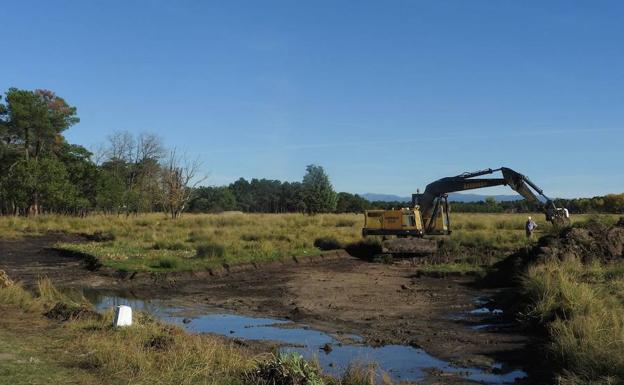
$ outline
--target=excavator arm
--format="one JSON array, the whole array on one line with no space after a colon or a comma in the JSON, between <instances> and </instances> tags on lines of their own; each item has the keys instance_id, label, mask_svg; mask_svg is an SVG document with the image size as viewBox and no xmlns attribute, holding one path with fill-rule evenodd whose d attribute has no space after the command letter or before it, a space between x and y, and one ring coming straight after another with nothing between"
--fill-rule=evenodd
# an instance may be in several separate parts
<instances>
[{"instance_id":1,"label":"excavator arm","mask_svg":"<svg viewBox=\"0 0 624 385\"><path fill-rule=\"evenodd\" d=\"M558 226L567 225L569 221L567 210L556 207L553 201L544 194L542 190L524 175L506 167L495 169L490 168L473 172L465 173L455 176L442 178L427 185L423 194L412 194L412 205L419 205L427 229L431 230L439 214L446 211L440 209L441 205L449 206L446 200L448 193L503 185L507 185L522 196L529 202L540 206L545 215L547 220ZM484 175L488 175L499 171L503 174L503 178L476 178ZM543 198L541 201L538 195Z\"/></svg>"}]
</instances>

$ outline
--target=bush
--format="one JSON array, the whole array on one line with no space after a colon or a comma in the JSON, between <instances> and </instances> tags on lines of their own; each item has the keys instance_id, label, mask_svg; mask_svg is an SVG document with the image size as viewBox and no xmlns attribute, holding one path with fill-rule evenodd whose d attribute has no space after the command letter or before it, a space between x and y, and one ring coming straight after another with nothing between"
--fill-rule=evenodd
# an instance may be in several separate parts
<instances>
[{"instance_id":1,"label":"bush","mask_svg":"<svg viewBox=\"0 0 624 385\"><path fill-rule=\"evenodd\" d=\"M324 383L318 367L312 365L299 354L289 354L279 353L267 361L259 363L257 367L247 372L245 376L245 382L249 384L258 385L323 385Z\"/></svg>"},{"instance_id":2,"label":"bush","mask_svg":"<svg viewBox=\"0 0 624 385\"><path fill-rule=\"evenodd\" d=\"M333 250L340 249L343 247L342 246L338 240L332 237L321 237L314 240L314 246L319 249L324 251L329 250Z\"/></svg>"},{"instance_id":3,"label":"bush","mask_svg":"<svg viewBox=\"0 0 624 385\"><path fill-rule=\"evenodd\" d=\"M225 248L223 245L213 242L204 242L196 247L196 257L201 258L221 258L225 256Z\"/></svg>"},{"instance_id":4,"label":"bush","mask_svg":"<svg viewBox=\"0 0 624 385\"><path fill-rule=\"evenodd\" d=\"M155 264L151 266L155 268L168 269L174 269L178 267L179 263L180 262L176 259L170 258L160 258Z\"/></svg>"}]
</instances>

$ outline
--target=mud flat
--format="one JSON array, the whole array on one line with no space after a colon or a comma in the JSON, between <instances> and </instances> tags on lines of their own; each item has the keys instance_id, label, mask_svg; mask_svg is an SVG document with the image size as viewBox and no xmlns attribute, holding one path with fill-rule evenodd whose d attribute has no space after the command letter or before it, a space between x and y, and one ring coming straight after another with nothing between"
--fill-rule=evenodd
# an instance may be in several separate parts
<instances>
[{"instance_id":1,"label":"mud flat","mask_svg":"<svg viewBox=\"0 0 624 385\"><path fill-rule=\"evenodd\" d=\"M427 383L472 383L483 381L490 383L526 382L520 369L531 373L530 353L526 351L532 340L517 332L501 314L493 314L496 304L488 302L497 292L472 288L472 277L433 278L418 276L415 267L407 263L390 265L366 262L352 257L342 257L306 263L276 264L243 270L220 276L203 275L195 279L173 280L138 280L120 279L88 271L77 261L63 257L45 248L53 240L41 239L27 244L4 242L0 247L9 247L11 258L0 261L10 275L19 279L32 279L36 271L49 276L62 286L78 289L97 288L101 297L136 299L142 303L166 303L166 309L178 309L188 314L166 315L190 319L189 329L201 324L198 318L224 314L231 317L241 316L270 319L274 323L295 322L291 326L297 329L308 327L321 334L333 352L325 355L332 358L322 362L331 371L330 362L337 369L347 361L333 357L356 357L365 349L365 353L390 371L397 371L396 379L419 379ZM434 364L410 365L416 354ZM483 307L492 310L482 314L470 312ZM310 349L288 342L293 349ZM325 357L313 343L317 357ZM348 341L347 335L356 336L357 341ZM24 252L27 258L18 258ZM494 375L489 380L484 375ZM400 362L407 362L407 368ZM282 324L278 329L285 330Z\"/></svg>"},{"instance_id":2,"label":"mud flat","mask_svg":"<svg viewBox=\"0 0 624 385\"><path fill-rule=\"evenodd\" d=\"M319 363L325 373L341 377L350 365L375 365L378 375L385 374L397 382L414 381L429 383L440 383L440 379L445 378L444 382L463 383L506 384L524 380L527 374L519 368L495 361L485 362L475 365L468 363L454 363L436 358L420 347L392 344L373 346L369 344L359 335L346 333L343 331L325 332L301 323L283 319L244 316L230 313L223 313L223 309L215 308L173 300L144 300L104 293L100 290L86 290L84 293L99 310L105 310L113 306L122 304L151 313L167 322L177 324L194 333L210 333L235 339L244 345L250 343L258 347L264 346L286 352L295 352ZM471 317L469 311L464 317Z\"/></svg>"}]
</instances>

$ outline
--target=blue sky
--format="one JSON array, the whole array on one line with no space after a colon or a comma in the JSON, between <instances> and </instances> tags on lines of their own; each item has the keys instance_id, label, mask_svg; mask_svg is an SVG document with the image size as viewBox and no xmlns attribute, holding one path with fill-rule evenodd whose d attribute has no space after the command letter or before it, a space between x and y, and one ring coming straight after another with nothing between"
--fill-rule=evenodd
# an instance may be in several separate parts
<instances>
[{"instance_id":1,"label":"blue sky","mask_svg":"<svg viewBox=\"0 0 624 385\"><path fill-rule=\"evenodd\" d=\"M435 179L475 169L508 166L528 175L551 196L576 197L624 191L623 149L624 134L624 3L617 1L279 1L196 1L6 1L0 9L3 37L0 41L0 91L10 87L51 89L77 107L82 122L67 132L68 140L93 148L115 130L158 133L167 143L202 159L209 184L226 184L242 176L300 180L308 163L324 165L337 190L359 193L370 192L407 195ZM503 193L511 191L500 188L480 192Z\"/></svg>"}]
</instances>

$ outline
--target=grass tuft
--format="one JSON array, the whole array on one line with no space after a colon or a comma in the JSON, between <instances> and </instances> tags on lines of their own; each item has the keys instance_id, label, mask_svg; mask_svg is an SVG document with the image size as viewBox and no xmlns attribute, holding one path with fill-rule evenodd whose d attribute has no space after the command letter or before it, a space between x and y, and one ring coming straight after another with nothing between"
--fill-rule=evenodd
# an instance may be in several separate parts
<instances>
[{"instance_id":1,"label":"grass tuft","mask_svg":"<svg viewBox=\"0 0 624 385\"><path fill-rule=\"evenodd\" d=\"M261 362L254 368L246 373L245 378L245 383L252 385L325 385L318 367L305 360L301 355L294 353L291 354L280 353L272 355L270 359Z\"/></svg>"},{"instance_id":2,"label":"grass tuft","mask_svg":"<svg viewBox=\"0 0 624 385\"><path fill-rule=\"evenodd\" d=\"M170 258L160 258L152 265L151 266L158 269L174 270L175 269L179 266L179 261L178 259Z\"/></svg>"},{"instance_id":3,"label":"grass tuft","mask_svg":"<svg viewBox=\"0 0 624 385\"><path fill-rule=\"evenodd\" d=\"M196 248L196 258L209 258L213 259L218 258L223 258L225 255L225 247L219 243L211 242L206 242L199 244Z\"/></svg>"}]
</instances>

